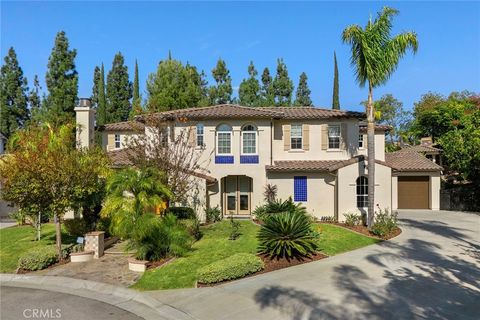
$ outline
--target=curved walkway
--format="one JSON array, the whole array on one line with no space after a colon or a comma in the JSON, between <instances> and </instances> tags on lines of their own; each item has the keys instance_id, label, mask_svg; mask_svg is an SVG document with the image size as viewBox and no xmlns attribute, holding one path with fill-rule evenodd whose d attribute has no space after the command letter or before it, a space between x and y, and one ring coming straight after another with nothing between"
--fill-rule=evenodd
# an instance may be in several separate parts
<instances>
[{"instance_id":1,"label":"curved walkway","mask_svg":"<svg viewBox=\"0 0 480 320\"><path fill-rule=\"evenodd\" d=\"M478 307L480 303L480 216L475 214L435 211L402 211L399 217L403 231L401 235L391 240L319 261L264 274L212 288L148 292L150 296L187 313L197 319L351 319L409 319L416 318L439 319L478 319L480 315Z\"/></svg>"}]
</instances>

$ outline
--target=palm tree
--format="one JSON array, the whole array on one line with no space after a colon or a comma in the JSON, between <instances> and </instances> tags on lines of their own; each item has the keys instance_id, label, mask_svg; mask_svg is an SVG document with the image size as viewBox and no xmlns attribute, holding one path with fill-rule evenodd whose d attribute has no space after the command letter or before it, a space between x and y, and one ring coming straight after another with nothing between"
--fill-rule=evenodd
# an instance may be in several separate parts
<instances>
[{"instance_id":1,"label":"palm tree","mask_svg":"<svg viewBox=\"0 0 480 320\"><path fill-rule=\"evenodd\" d=\"M391 37L392 21L393 17L398 14L398 10L388 7L384 7L373 22L370 19L364 29L357 25L348 26L343 32L342 37L343 42L351 45L351 62L355 69L356 79L360 86L363 87L368 83L369 94L366 107L367 123L367 133L368 141L374 141L374 127L375 113L373 99L373 89L385 83L390 77L398 66L399 61L405 54L408 48L416 53L418 46L417 35L413 32L407 32ZM368 227L371 228L374 220L374 208L375 148L374 143L368 143Z\"/></svg>"}]
</instances>

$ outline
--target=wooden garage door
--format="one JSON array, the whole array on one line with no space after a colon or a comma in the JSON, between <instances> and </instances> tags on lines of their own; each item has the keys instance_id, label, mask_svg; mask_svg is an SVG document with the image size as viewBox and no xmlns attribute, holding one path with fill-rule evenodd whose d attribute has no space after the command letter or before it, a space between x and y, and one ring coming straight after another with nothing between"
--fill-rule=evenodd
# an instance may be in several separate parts
<instances>
[{"instance_id":1,"label":"wooden garage door","mask_svg":"<svg viewBox=\"0 0 480 320\"><path fill-rule=\"evenodd\" d=\"M429 176L398 176L398 209L429 209Z\"/></svg>"}]
</instances>

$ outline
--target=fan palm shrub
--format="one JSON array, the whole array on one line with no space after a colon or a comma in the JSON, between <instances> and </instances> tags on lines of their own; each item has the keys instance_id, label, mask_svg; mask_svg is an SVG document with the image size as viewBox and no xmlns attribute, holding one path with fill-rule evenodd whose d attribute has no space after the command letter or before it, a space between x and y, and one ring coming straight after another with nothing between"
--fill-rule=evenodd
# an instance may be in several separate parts
<instances>
[{"instance_id":1,"label":"fan palm shrub","mask_svg":"<svg viewBox=\"0 0 480 320\"><path fill-rule=\"evenodd\" d=\"M259 220L265 220L269 215L274 214L285 212L297 212L301 213L306 214L306 208L299 203L294 203L291 197L284 201L281 199L274 200L256 208L253 213Z\"/></svg>"},{"instance_id":2,"label":"fan palm shrub","mask_svg":"<svg viewBox=\"0 0 480 320\"><path fill-rule=\"evenodd\" d=\"M257 236L259 243L258 251L272 258L300 258L307 257L315 253L317 249L317 244L316 237L312 231L312 224L309 217L305 214L297 210L270 215L266 218Z\"/></svg>"},{"instance_id":3,"label":"fan palm shrub","mask_svg":"<svg viewBox=\"0 0 480 320\"><path fill-rule=\"evenodd\" d=\"M109 228L111 233L129 241L127 248L135 250L136 259L149 260L158 260L170 254L175 255L181 255L187 250L192 240L184 226L178 222L174 215L170 213L161 218L154 213L156 208L173 196L169 189L162 183L164 176L158 169L147 167L142 169L127 168L118 172L111 177L107 184L107 197L101 213L104 218L109 218L110 222Z\"/></svg>"}]
</instances>

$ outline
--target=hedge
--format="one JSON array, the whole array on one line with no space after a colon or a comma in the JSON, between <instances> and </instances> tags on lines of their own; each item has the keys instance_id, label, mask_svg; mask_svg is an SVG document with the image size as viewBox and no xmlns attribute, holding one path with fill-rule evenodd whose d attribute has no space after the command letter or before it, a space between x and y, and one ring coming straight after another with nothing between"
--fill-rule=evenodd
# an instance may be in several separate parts
<instances>
[{"instance_id":1,"label":"hedge","mask_svg":"<svg viewBox=\"0 0 480 320\"><path fill-rule=\"evenodd\" d=\"M25 270L33 271L38 270L44 269L58 261L57 249L55 245L32 249L24 253L19 257L18 264L18 268ZM72 245L62 246L62 254L65 259L72 248Z\"/></svg>"},{"instance_id":2,"label":"hedge","mask_svg":"<svg viewBox=\"0 0 480 320\"><path fill-rule=\"evenodd\" d=\"M197 217L194 210L192 208L188 207L168 207L165 213L167 214L170 213L177 217L177 219L196 219Z\"/></svg>"},{"instance_id":3,"label":"hedge","mask_svg":"<svg viewBox=\"0 0 480 320\"><path fill-rule=\"evenodd\" d=\"M261 270L264 268L263 262L260 258L253 254L245 253L238 253L222 260L217 261L198 270L198 283L209 284L241 278Z\"/></svg>"}]
</instances>

